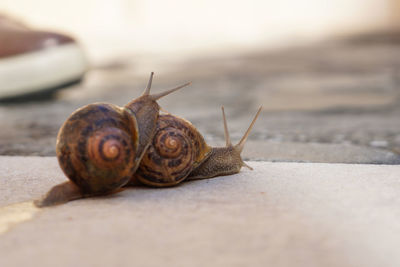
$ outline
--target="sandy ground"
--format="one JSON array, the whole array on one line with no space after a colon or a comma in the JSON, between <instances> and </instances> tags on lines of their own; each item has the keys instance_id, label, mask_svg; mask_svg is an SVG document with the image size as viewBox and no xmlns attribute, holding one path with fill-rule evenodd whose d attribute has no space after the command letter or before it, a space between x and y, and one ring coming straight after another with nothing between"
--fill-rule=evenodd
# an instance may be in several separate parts
<instances>
[{"instance_id":1,"label":"sandy ground","mask_svg":"<svg viewBox=\"0 0 400 267\"><path fill-rule=\"evenodd\" d=\"M400 243L400 201L399 166L378 165L325 164L249 162L255 171L243 170L240 174L212 179L187 182L177 187L162 189L155 189L143 187L132 188L111 196L73 201L67 204L40 210L33 207L30 202L44 193L53 185L65 180L54 157L15 157L1 156L0 164L0 266L202 266L331 266L350 267L400 266L400 256L398 250Z\"/></svg>"}]
</instances>

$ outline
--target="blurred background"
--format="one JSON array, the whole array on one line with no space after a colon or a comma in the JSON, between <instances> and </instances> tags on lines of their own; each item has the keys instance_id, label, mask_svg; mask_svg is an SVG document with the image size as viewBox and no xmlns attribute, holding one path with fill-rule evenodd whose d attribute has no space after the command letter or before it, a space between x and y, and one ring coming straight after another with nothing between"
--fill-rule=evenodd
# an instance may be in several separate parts
<instances>
[{"instance_id":1,"label":"blurred background","mask_svg":"<svg viewBox=\"0 0 400 267\"><path fill-rule=\"evenodd\" d=\"M88 56L92 62L99 62L119 56L151 54L166 57L171 55L179 57L199 56L210 53L235 53L239 51L250 51L254 49L287 47L296 44L305 44L309 42L323 40L330 37L373 31L398 29L400 18L400 3L396 0L345 0L327 1L313 0L283 1L261 0L238 1L218 0L193 1L175 0L168 1L154 0L78 0L62 1L42 0L38 1L22 0L3 0L0 5L1 10L25 21L38 28L51 29L74 35L86 47Z\"/></svg>"},{"instance_id":2,"label":"blurred background","mask_svg":"<svg viewBox=\"0 0 400 267\"><path fill-rule=\"evenodd\" d=\"M212 145L223 145L223 133L220 106L225 105L232 138L239 139L247 127L258 106L263 105L264 109L255 127L245 152L246 159L259 160L288 161L398 164L400 148L400 0L346 0L328 1L314 0L282 1L260 0L247 1L119 0L79 0L59 1L1 0L0 7L1 13L23 22L33 29L42 29L72 36L77 40L88 63L88 69L81 83L57 92L52 99L44 101L7 102L0 105L0 155L31 155L50 156L55 155L54 147L57 131L64 120L78 107L98 101L122 105L140 94L146 83L150 72L155 71L154 91L165 89L191 80L193 85L159 102L168 111L186 118L193 122ZM0 71L7 59L0 58Z\"/></svg>"},{"instance_id":3,"label":"blurred background","mask_svg":"<svg viewBox=\"0 0 400 267\"><path fill-rule=\"evenodd\" d=\"M159 0L142 1L138 0L83 0L60 1L42 0L33 2L28 0L3 0L0 7L5 12L13 15L37 27L56 30L72 34L83 43L91 60L96 62L129 54L154 54L166 56L170 53L188 57L211 52L227 53L262 48L271 48L291 45L294 40L297 44L324 39L328 37L380 30L397 29L400 21L400 5L398 0L348 0L326 1L310 0L288 1L253 0L244 2L223 0L215 1L192 1L174 0L166 2Z\"/></svg>"}]
</instances>

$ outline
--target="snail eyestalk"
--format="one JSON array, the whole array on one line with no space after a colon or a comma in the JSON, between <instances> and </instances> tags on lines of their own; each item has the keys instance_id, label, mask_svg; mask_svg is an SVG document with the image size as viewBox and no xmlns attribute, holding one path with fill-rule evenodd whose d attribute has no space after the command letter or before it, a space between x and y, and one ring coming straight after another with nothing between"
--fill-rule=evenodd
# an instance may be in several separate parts
<instances>
[{"instance_id":1,"label":"snail eyestalk","mask_svg":"<svg viewBox=\"0 0 400 267\"><path fill-rule=\"evenodd\" d=\"M149 96L152 100L156 101L163 97L172 93L180 89L189 85L191 85L191 82L189 82L187 83L172 89L167 90L167 91L156 94L150 95Z\"/></svg>"},{"instance_id":2,"label":"snail eyestalk","mask_svg":"<svg viewBox=\"0 0 400 267\"><path fill-rule=\"evenodd\" d=\"M147 85L142 95L142 96L146 95L149 95L152 84L153 76L154 76L154 72L151 72L149 80Z\"/></svg>"},{"instance_id":3,"label":"snail eyestalk","mask_svg":"<svg viewBox=\"0 0 400 267\"><path fill-rule=\"evenodd\" d=\"M256 121L262 109L262 106L260 106L260 107L249 127L242 138L241 139L237 145L235 145L235 148L237 148L239 152L243 152L242 151L249 135L252 129L252 128Z\"/></svg>"},{"instance_id":4,"label":"snail eyestalk","mask_svg":"<svg viewBox=\"0 0 400 267\"><path fill-rule=\"evenodd\" d=\"M224 110L224 107L223 106L221 107L222 111L224 127L224 132L226 143L226 145L227 147L232 145L231 142L229 133L227 125L227 122Z\"/></svg>"},{"instance_id":5,"label":"snail eyestalk","mask_svg":"<svg viewBox=\"0 0 400 267\"><path fill-rule=\"evenodd\" d=\"M142 92L142 96L149 96L150 99L156 101L163 97L176 91L191 84L191 82L184 84L172 89L168 90L167 91L151 95L150 94L154 72L151 72L149 80L147 85L143 93Z\"/></svg>"}]
</instances>

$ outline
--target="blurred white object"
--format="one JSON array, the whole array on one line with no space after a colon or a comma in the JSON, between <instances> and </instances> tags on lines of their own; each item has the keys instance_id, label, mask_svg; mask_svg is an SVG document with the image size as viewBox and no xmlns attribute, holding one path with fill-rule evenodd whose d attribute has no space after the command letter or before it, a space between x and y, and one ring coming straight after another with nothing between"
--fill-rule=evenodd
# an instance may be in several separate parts
<instances>
[{"instance_id":1,"label":"blurred white object","mask_svg":"<svg viewBox=\"0 0 400 267\"><path fill-rule=\"evenodd\" d=\"M11 57L0 59L0 99L22 96L29 94L50 90L52 91L58 88L79 82L87 69L87 64L81 48L77 44L73 43L54 48L51 48Z\"/></svg>"},{"instance_id":2,"label":"blurred white object","mask_svg":"<svg viewBox=\"0 0 400 267\"><path fill-rule=\"evenodd\" d=\"M72 37L55 32L50 32L33 29L14 19L0 14L0 101L31 100L35 98L49 97L57 90L80 81L87 70L87 63L82 49Z\"/></svg>"},{"instance_id":3,"label":"blurred white object","mask_svg":"<svg viewBox=\"0 0 400 267\"><path fill-rule=\"evenodd\" d=\"M96 61L129 53L183 56L191 54L198 54L210 51L217 52L230 52L242 49L265 48L319 40L330 36L385 29L397 27L400 20L400 5L398 0L339 0L331 1L309 0L250 0L246 1L216 0L191 1L183 0L65 0L61 1L47 0L36 1L26 0L1 0L0 9L18 16L41 27L46 27L72 33L87 46L90 57Z\"/></svg>"}]
</instances>

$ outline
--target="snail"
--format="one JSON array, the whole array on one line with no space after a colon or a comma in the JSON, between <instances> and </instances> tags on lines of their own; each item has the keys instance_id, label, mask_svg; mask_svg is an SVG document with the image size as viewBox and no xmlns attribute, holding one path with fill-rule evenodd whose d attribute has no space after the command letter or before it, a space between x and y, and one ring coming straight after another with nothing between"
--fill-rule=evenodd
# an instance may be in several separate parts
<instances>
[{"instance_id":1,"label":"snail","mask_svg":"<svg viewBox=\"0 0 400 267\"><path fill-rule=\"evenodd\" d=\"M114 193L123 190L122 186L140 183L147 185L159 187L174 186L185 180L189 180L206 178L237 173L243 166L253 169L242 160L240 155L251 130L261 110L259 109L248 129L237 145L231 145L224 108L222 110L226 143L226 147L210 147L195 127L187 120L170 114L159 115L160 108L156 101L162 97L190 84L190 82L158 94L149 95L154 73L151 73L147 87L139 98L133 100L123 107L105 103L96 103L85 106L72 113L62 126L57 136L56 151L60 167L70 180L52 188L42 199L35 201L36 206L43 207L58 204L80 198Z\"/></svg>"},{"instance_id":2,"label":"snail","mask_svg":"<svg viewBox=\"0 0 400 267\"><path fill-rule=\"evenodd\" d=\"M260 107L249 127L237 145L232 145L228 130L224 108L222 107L223 120L226 143L225 147L211 147L207 145L203 137L189 121L170 114L166 115L160 115L158 119L156 132L151 143L129 185L143 184L156 187L174 186L185 180L201 179L238 173L243 166L253 169L242 160L240 155L244 147L245 143L256 120L260 113L262 108Z\"/></svg>"},{"instance_id":3,"label":"snail","mask_svg":"<svg viewBox=\"0 0 400 267\"><path fill-rule=\"evenodd\" d=\"M132 177L138 167L142 157L154 136L160 108L156 101L161 98L190 84L188 83L157 94L150 94L151 87L154 73L152 71L147 86L142 95L122 107L105 103L96 103L87 105L73 112L60 129L57 137L56 150L57 157L61 168L69 180L52 188L43 198L35 201L35 205L41 207L57 204L80 198L114 193L121 189Z\"/></svg>"}]
</instances>

